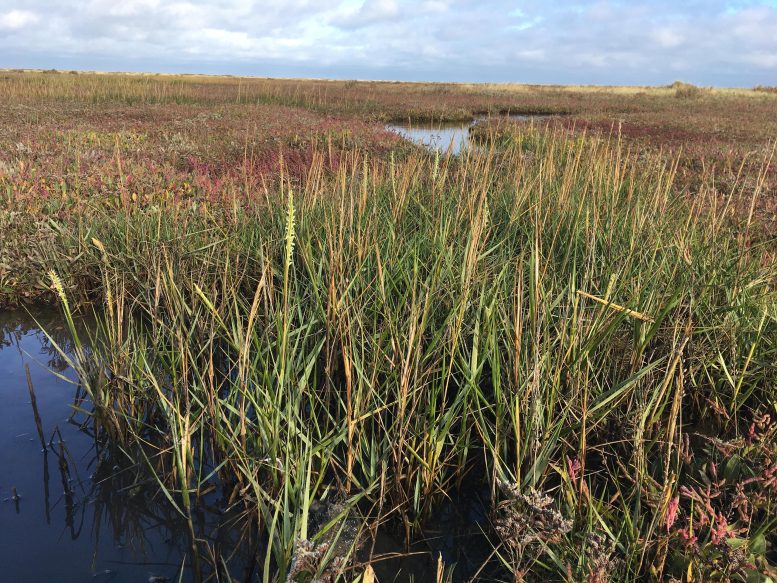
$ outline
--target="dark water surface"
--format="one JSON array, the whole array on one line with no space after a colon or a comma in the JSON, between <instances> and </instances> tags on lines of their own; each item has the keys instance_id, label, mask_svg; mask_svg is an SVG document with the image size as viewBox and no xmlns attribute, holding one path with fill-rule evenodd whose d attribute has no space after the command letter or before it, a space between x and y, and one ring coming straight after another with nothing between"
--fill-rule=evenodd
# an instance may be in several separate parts
<instances>
[{"instance_id":1,"label":"dark water surface","mask_svg":"<svg viewBox=\"0 0 777 583\"><path fill-rule=\"evenodd\" d=\"M181 569L191 550L186 523L148 482L138 479L138 468L117 465L90 433L87 414L73 408L79 393L75 375L37 324L25 311L0 311L0 496L0 579L3 583L72 582L152 582L192 580L188 568ZM33 315L60 346L67 347L69 339L56 312L38 311ZM200 529L206 540L220 537L216 512L213 516L200 515ZM28 383L34 391L45 448L41 444ZM88 400L76 403L88 412ZM228 542L233 547L240 546L236 540Z\"/></svg>"}]
</instances>

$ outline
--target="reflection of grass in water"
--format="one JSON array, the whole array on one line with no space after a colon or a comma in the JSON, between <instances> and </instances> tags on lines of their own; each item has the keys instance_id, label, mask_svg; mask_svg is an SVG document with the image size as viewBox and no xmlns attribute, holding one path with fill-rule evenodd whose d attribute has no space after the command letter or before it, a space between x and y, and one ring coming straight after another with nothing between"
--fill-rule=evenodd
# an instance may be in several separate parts
<instances>
[{"instance_id":1,"label":"reflection of grass in water","mask_svg":"<svg viewBox=\"0 0 777 583\"><path fill-rule=\"evenodd\" d=\"M262 581L286 576L304 550L322 576L336 558L328 537L352 523L338 519L314 533L310 525L319 500L335 495L344 516L361 516L366 526L389 520L412 539L465 479L475 474L494 493L498 483L510 484L524 496L536 491L538 509L571 524L547 540L533 536L518 553L509 553L493 530L494 558L515 572L554 578L585 576L586 565L612 558L596 550L615 548L620 579L652 570L667 575L706 569L693 548L680 545L681 533L667 527L666 512L676 496L681 514L695 513L699 549L718 546L682 489L702 482L705 469L682 461L692 454L716 460L703 450L688 451L683 426L714 412L720 440L733 439L775 396L771 364L777 356L774 269L750 239L747 222L730 229L732 213L673 195L671 168L647 159L640 165L616 143L527 128L501 149L483 147L460 159L413 154L390 165L353 154L344 170L271 193L258 209L181 206L91 215L96 244L85 247L73 279L61 272L65 286L100 290L105 311L87 359L73 362L86 381L104 434L151 468L160 493L190 523L202 491L217 482L230 504L252 518L268 545L257 553ZM774 519L772 496L760 500L751 491L752 531L760 535ZM758 537L744 542L750 561L765 565ZM214 363L226 355L228 374L219 374ZM748 471L759 477L765 469L754 463ZM529 503L521 516L534 525Z\"/></svg>"},{"instance_id":2,"label":"reflection of grass in water","mask_svg":"<svg viewBox=\"0 0 777 583\"><path fill-rule=\"evenodd\" d=\"M61 313L55 309L35 307L31 312L21 309L0 311L0 349L14 347L21 351L21 341L27 335L34 334L38 343L37 353L32 355L35 360L42 354L47 358L44 363L49 369L62 373L68 366L60 351L69 352L71 348L71 341L67 328L63 323ZM41 332L41 328L45 329L51 336L53 343L48 335Z\"/></svg>"},{"instance_id":3,"label":"reflection of grass in water","mask_svg":"<svg viewBox=\"0 0 777 583\"><path fill-rule=\"evenodd\" d=\"M186 557L191 551L188 522L161 496L153 475L146 466L128 459L128 452L113 451L109 445L100 449L92 487L85 497L93 505L94 513L92 531L96 544L101 536L110 536L116 543L129 548L135 557L150 557L161 541L175 549L177 556ZM222 557L226 565L237 572L250 566L253 533L250 522L239 512L226 512L217 492L204 495L194 517L198 551L205 557ZM218 571L222 566L203 561L203 576L208 576L209 571ZM110 528L109 534L101 532L104 524ZM179 564L171 565L176 571L181 568Z\"/></svg>"}]
</instances>

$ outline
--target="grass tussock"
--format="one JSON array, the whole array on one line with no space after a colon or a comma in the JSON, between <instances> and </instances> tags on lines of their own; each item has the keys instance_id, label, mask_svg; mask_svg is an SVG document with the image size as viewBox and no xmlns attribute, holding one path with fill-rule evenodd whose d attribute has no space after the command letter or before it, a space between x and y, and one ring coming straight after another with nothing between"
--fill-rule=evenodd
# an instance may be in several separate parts
<instances>
[{"instance_id":1,"label":"grass tussock","mask_svg":"<svg viewBox=\"0 0 777 583\"><path fill-rule=\"evenodd\" d=\"M55 266L58 288L75 305L95 305L99 326L69 356L93 402L100 435L150 467L170 504L190 520L200 492L215 483L262 535L256 570L261 580L370 580L373 571L356 565L378 523L414 539L432 522L443 502L473 487L485 492L489 518L481 526L494 551L483 570L503 580L598 581L681 580L765 580L774 574L777 480L775 473L777 318L773 246L750 238L750 226L703 192L691 203L673 192L674 166L631 155L620 143L531 128L458 158L412 154L400 160L375 158L353 151L339 168L290 185L285 178L253 205L131 204L109 212L97 204L57 222L54 245L30 238L29 253ZM440 574L455 575L455 565L441 565ZM192 533L194 556L204 552Z\"/></svg>"},{"instance_id":2,"label":"grass tussock","mask_svg":"<svg viewBox=\"0 0 777 583\"><path fill-rule=\"evenodd\" d=\"M704 90L701 88L695 85L681 81L676 81L670 86L674 91L675 97L679 99L692 99L699 98L702 94Z\"/></svg>"}]
</instances>

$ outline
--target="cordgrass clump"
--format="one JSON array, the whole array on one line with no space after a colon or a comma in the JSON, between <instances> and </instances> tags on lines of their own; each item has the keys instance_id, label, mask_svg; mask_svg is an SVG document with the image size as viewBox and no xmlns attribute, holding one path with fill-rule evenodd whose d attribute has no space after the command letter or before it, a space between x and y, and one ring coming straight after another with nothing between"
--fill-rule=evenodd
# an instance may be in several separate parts
<instances>
[{"instance_id":1,"label":"cordgrass clump","mask_svg":"<svg viewBox=\"0 0 777 583\"><path fill-rule=\"evenodd\" d=\"M527 128L497 145L487 143L457 158L412 154L390 163L353 150L338 169L290 186L286 178L253 205L226 207L182 203L128 207L110 213L98 204L62 221L56 233L70 261L59 260L61 285L73 304L94 306L99 326L71 361L89 392L101 436L151 468L169 503L191 518L200 492L215 484L262 536L256 571L260 580L354 578L371 558L366 541L380 523L414 540L445 501L473 487L490 492L491 522L481 525L494 551L487 566L504 578L594 581L681 577L691 571L706 581L724 571L734 581L768 575L773 567L775 501L772 442L777 351L777 267L764 259L773 242L752 243L749 225L703 190L690 202L673 191L674 166L629 153L616 141L577 137L550 129ZM512 541L508 509L536 529L532 543ZM313 529L311 518L321 506L337 509ZM193 555L208 556L192 531ZM744 446L757 448L758 455L738 455Z\"/></svg>"}]
</instances>

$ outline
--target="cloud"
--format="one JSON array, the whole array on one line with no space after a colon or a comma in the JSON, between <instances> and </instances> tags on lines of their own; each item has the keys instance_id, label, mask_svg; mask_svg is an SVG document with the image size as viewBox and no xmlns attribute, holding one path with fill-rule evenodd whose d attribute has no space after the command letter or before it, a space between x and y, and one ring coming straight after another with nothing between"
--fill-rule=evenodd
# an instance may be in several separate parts
<instances>
[{"instance_id":1,"label":"cloud","mask_svg":"<svg viewBox=\"0 0 777 583\"><path fill-rule=\"evenodd\" d=\"M251 74L447 80L595 83L667 83L678 77L701 84L748 85L773 83L777 75L777 4L768 0L629 0L571 0L551 3L539 0L247 0L26 0L23 11L16 0L0 0L0 67L28 66L128 70L194 71Z\"/></svg>"},{"instance_id":2,"label":"cloud","mask_svg":"<svg viewBox=\"0 0 777 583\"><path fill-rule=\"evenodd\" d=\"M396 0L363 0L360 6L345 6L332 17L330 21L335 26L347 29L361 28L387 22L396 19L400 16L400 7Z\"/></svg>"},{"instance_id":3,"label":"cloud","mask_svg":"<svg viewBox=\"0 0 777 583\"><path fill-rule=\"evenodd\" d=\"M38 21L37 15L31 12L24 10L12 10L8 12L0 15L0 29L10 30L14 30L23 28Z\"/></svg>"},{"instance_id":4,"label":"cloud","mask_svg":"<svg viewBox=\"0 0 777 583\"><path fill-rule=\"evenodd\" d=\"M655 30L653 35L659 47L666 48L675 48L681 46L684 41L684 37L682 33L669 27L663 27Z\"/></svg>"}]
</instances>

